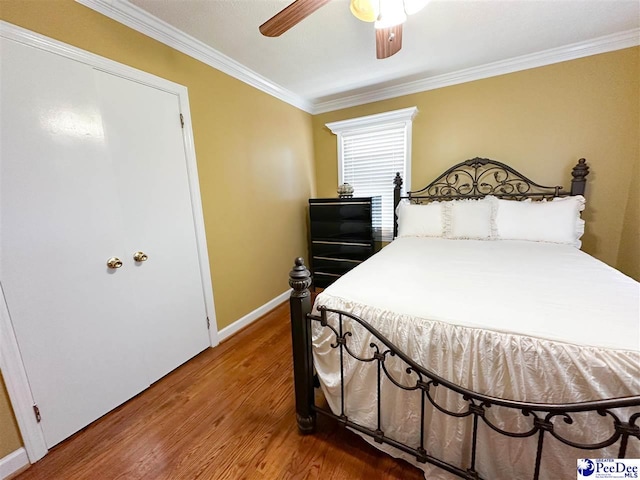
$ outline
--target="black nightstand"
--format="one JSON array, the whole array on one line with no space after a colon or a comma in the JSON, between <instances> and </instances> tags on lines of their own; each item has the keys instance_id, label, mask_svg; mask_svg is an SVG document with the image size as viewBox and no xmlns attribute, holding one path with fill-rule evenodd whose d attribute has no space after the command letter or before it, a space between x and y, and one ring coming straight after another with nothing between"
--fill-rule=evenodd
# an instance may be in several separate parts
<instances>
[{"instance_id":1,"label":"black nightstand","mask_svg":"<svg viewBox=\"0 0 640 480\"><path fill-rule=\"evenodd\" d=\"M311 265L314 283L314 287L326 287L342 275L367 259L381 248L381 197L354 197L352 198L332 198L310 199L309 204L311 239Z\"/></svg>"}]
</instances>

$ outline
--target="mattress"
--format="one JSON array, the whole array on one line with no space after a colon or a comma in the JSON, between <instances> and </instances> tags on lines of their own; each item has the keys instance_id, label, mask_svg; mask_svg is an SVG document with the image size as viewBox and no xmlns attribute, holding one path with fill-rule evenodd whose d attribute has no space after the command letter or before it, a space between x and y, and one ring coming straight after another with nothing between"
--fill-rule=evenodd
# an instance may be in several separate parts
<instances>
[{"instance_id":1,"label":"mattress","mask_svg":"<svg viewBox=\"0 0 640 480\"><path fill-rule=\"evenodd\" d=\"M396 240L320 293L314 303L355 314L371 324L422 366L453 382L477 392L508 399L550 403L575 402L640 394L640 284L572 246L524 241L486 241L407 237ZM529 478L533 469L537 437L512 441L480 426L477 469L488 479ZM386 436L417 446L419 437L420 392L406 392L384 381L382 392L382 426ZM429 411L426 417L427 452L454 464L466 464L470 450L471 422ZM345 413L354 421L376 429L377 405L372 390L377 378L374 362L364 363L345 356ZM334 413L341 413L339 359L333 332L313 321L314 363L327 401ZM541 479L574 478L577 458L617 456L617 448L588 451L573 450L548 436L542 462ZM573 426L556 421L559 433L575 441L607 438L611 432L610 422L576 413ZM493 407L488 414L496 424L511 431L526 431L531 427L529 418ZM371 357L373 337L361 327L345 325L354 333L349 339L350 348L357 356ZM453 410L464 408L464 402L454 393L436 389L436 402ZM382 447L392 455L403 457L425 470L431 480L448 476L391 447ZM395 379L415 384L403 363L393 357L386 363ZM630 439L627 457L640 458L640 441ZM329 320L336 327L336 317Z\"/></svg>"}]
</instances>

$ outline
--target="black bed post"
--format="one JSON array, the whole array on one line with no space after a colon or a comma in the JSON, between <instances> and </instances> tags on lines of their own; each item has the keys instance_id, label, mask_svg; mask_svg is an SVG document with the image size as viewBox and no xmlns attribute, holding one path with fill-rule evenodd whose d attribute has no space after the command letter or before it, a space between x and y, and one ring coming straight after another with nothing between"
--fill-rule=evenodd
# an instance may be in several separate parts
<instances>
[{"instance_id":1,"label":"black bed post","mask_svg":"<svg viewBox=\"0 0 640 480\"><path fill-rule=\"evenodd\" d=\"M586 187L586 177L589 172L589 168L584 158L581 158L576 165L572 170L571 195L584 195Z\"/></svg>"},{"instance_id":2,"label":"black bed post","mask_svg":"<svg viewBox=\"0 0 640 480\"><path fill-rule=\"evenodd\" d=\"M394 231L393 238L397 237L398 231L398 220L396 212L397 207L400 201L401 194L401 190L403 183L402 177L399 172L397 172L393 182L394 184Z\"/></svg>"},{"instance_id":3,"label":"black bed post","mask_svg":"<svg viewBox=\"0 0 640 480\"><path fill-rule=\"evenodd\" d=\"M290 296L290 310L292 341L293 356L296 417L299 431L304 434L313 433L315 429L314 393L312 348L311 341L311 321L307 316L311 311L311 298L309 288L311 284L311 274L304 264L303 258L299 257L295 259L295 264L289 275L289 283L293 290Z\"/></svg>"}]
</instances>

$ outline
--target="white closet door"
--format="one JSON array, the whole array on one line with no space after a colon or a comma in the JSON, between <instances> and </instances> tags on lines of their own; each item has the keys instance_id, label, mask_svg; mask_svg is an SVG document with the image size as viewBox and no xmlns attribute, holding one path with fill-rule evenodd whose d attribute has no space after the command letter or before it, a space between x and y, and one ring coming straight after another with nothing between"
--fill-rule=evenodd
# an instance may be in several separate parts
<instances>
[{"instance_id":1,"label":"white closet door","mask_svg":"<svg viewBox=\"0 0 640 480\"><path fill-rule=\"evenodd\" d=\"M142 390L149 384L148 374L140 360L137 328L131 326L136 297L130 289L136 269L122 240L125 226L120 211L116 177L107 148L92 67L2 38L0 134L0 279L33 395L42 415L42 425L47 445L52 446ZM105 262L112 256L120 257L125 263L123 268L110 270Z\"/></svg>"},{"instance_id":2,"label":"white closet door","mask_svg":"<svg viewBox=\"0 0 640 480\"><path fill-rule=\"evenodd\" d=\"M33 396L40 409L46 445L51 447L146 388L150 384L209 346L205 304L177 95L95 69L79 62L2 38L0 135L0 279ZM107 269L108 257L119 257L124 265L118 269ZM146 253L147 261L135 262L133 256L137 250Z\"/></svg>"},{"instance_id":3,"label":"white closet door","mask_svg":"<svg viewBox=\"0 0 640 480\"><path fill-rule=\"evenodd\" d=\"M133 271L135 283L132 293L139 304L142 350L145 356L150 382L155 381L209 346L206 314L187 171L187 164L180 117L179 100L176 95L107 73L96 72L96 77L109 152L118 180L119 195L124 209L122 213L126 234L127 261ZM133 263L133 253L140 250L149 257L145 262Z\"/></svg>"}]
</instances>

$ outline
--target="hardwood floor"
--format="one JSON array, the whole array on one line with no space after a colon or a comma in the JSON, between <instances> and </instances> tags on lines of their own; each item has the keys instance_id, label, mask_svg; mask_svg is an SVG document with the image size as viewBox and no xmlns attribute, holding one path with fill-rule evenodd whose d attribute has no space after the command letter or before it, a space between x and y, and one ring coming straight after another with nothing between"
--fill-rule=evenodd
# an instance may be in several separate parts
<instances>
[{"instance_id":1,"label":"hardwood floor","mask_svg":"<svg viewBox=\"0 0 640 480\"><path fill-rule=\"evenodd\" d=\"M399 479L403 480L424 479L422 472L409 464L381 453L359 437L320 416L316 435L301 436L297 431L293 402L291 344L287 302L216 348L205 351L153 385L147 390L54 448L48 455L16 478L20 480L39 479L154 479Z\"/></svg>"}]
</instances>

